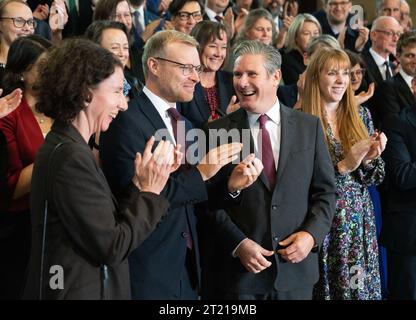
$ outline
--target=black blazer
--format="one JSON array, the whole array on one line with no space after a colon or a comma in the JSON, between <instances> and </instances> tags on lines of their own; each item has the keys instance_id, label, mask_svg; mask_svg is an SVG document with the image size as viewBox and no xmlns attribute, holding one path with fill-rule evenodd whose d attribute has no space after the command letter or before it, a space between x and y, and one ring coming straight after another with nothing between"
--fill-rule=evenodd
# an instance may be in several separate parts
<instances>
[{"instance_id":1,"label":"black blazer","mask_svg":"<svg viewBox=\"0 0 416 320\"><path fill-rule=\"evenodd\" d=\"M210 116L210 109L205 97L204 91L200 83L197 83L195 87L194 98L189 102L176 104L178 105L178 111L190 121L195 128L202 128ZM220 103L218 115L222 116L226 114L226 110L231 98L235 93L233 85L233 75L229 72L219 70L216 74L216 80Z\"/></svg>"},{"instance_id":2,"label":"black blazer","mask_svg":"<svg viewBox=\"0 0 416 320\"><path fill-rule=\"evenodd\" d=\"M196 219L194 213L194 204L207 200L208 196L205 184L198 170L193 167L187 167L172 174L165 188L161 194L170 201L169 213L164 219L160 221L155 230L129 257L132 293L133 299L178 299L180 295L180 279L186 267L186 239L189 231L192 235L195 255L192 259L197 271L199 268L199 260L196 227ZM156 109L146 95L142 91L137 98L130 101L128 110L119 114L110 126L109 130L101 135L100 142L100 154L104 172L114 193L119 197L123 197L123 191L129 191L130 183L134 173L133 166L136 152L143 153L147 141L158 129L166 129L165 124ZM187 121L187 130L191 125ZM197 282L200 278L191 280Z\"/></svg>"},{"instance_id":3,"label":"black blazer","mask_svg":"<svg viewBox=\"0 0 416 320\"><path fill-rule=\"evenodd\" d=\"M295 265L283 261L277 254L269 258L273 265L260 273L254 274L247 271L237 258L233 258L231 253L244 238L248 237L269 250L276 250L278 243L293 233L302 230L309 232L314 238L317 245L321 245L325 236L329 232L335 208L335 187L334 172L319 119L310 115L293 110L281 105L281 143L276 186L272 191L263 172L253 185L242 191L241 205L232 207L228 210L210 211L212 241L215 249L215 270L211 270L212 274L210 286L215 286L213 298L221 297L223 293L260 294L268 293L274 287L278 290L287 291L311 286L319 280L318 253L312 251L305 260ZM237 129L241 132L245 129L249 129L247 114L243 108L223 118L208 124L206 129ZM251 138L251 150L255 149Z\"/></svg>"},{"instance_id":4,"label":"black blazer","mask_svg":"<svg viewBox=\"0 0 416 320\"><path fill-rule=\"evenodd\" d=\"M377 105L380 116L380 120L382 120L392 113L398 113L402 110L414 104L416 100L411 90L399 72L393 78L380 84L375 100Z\"/></svg>"},{"instance_id":5,"label":"black blazer","mask_svg":"<svg viewBox=\"0 0 416 320\"><path fill-rule=\"evenodd\" d=\"M36 156L32 179L31 202L32 242L31 255L28 267L28 276L24 295L24 299L39 299L40 261L41 257L42 235L45 200L48 199L48 212L43 283L44 299L99 299L103 296L108 299L130 299L129 275L127 259L128 254L150 234L162 216L167 213L169 202L162 197L151 193L140 193L136 189L121 211L117 209L109 187L90 149L74 126L55 122L43 145ZM51 290L49 282L56 272L50 273L50 268L56 264L64 269L64 289ZM102 266L108 266L108 288L104 290ZM64 142L56 151L51 160L50 156L56 145Z\"/></svg>"},{"instance_id":6,"label":"black blazer","mask_svg":"<svg viewBox=\"0 0 416 320\"><path fill-rule=\"evenodd\" d=\"M78 17L77 21L73 21L70 16L67 23L64 28L63 33L63 37L76 36L83 35L88 27L92 22L93 13L91 0L80 0L79 3L78 13ZM70 10L67 8L68 12Z\"/></svg>"},{"instance_id":7,"label":"black blazer","mask_svg":"<svg viewBox=\"0 0 416 320\"><path fill-rule=\"evenodd\" d=\"M4 198L7 193L7 184L6 173L7 171L8 159L7 142L5 137L2 131L0 129L0 213L1 213L5 212L6 206L6 199Z\"/></svg>"},{"instance_id":8,"label":"black blazer","mask_svg":"<svg viewBox=\"0 0 416 320\"><path fill-rule=\"evenodd\" d=\"M416 222L416 145L415 141L416 131L416 104L403 110L397 114L393 114L385 119L383 123L383 130L386 134L388 142L382 156L386 164L386 176L384 187L386 189L383 207L383 217L381 235L381 243L390 250L407 255L416 255L416 234L415 230Z\"/></svg>"},{"instance_id":9,"label":"black blazer","mask_svg":"<svg viewBox=\"0 0 416 320\"><path fill-rule=\"evenodd\" d=\"M284 105L290 107L288 108L293 108L296 103L298 99L298 89L296 84L292 85L282 85L278 87L277 94L279 101Z\"/></svg>"},{"instance_id":10,"label":"black blazer","mask_svg":"<svg viewBox=\"0 0 416 320\"><path fill-rule=\"evenodd\" d=\"M304 64L302 55L300 54L298 50L293 49L292 51L286 52L283 51L282 56L282 64L281 69L282 73L282 77L285 85L296 85L300 75L305 71L306 67Z\"/></svg>"}]
</instances>

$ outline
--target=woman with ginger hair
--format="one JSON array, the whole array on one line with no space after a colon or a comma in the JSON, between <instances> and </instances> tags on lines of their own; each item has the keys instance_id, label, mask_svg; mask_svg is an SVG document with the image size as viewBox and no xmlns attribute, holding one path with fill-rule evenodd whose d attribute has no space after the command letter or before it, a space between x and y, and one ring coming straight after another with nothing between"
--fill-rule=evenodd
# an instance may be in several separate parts
<instances>
[{"instance_id":1,"label":"woman with ginger hair","mask_svg":"<svg viewBox=\"0 0 416 320\"><path fill-rule=\"evenodd\" d=\"M380 156L385 147L387 139L383 133L375 132L369 112L365 108L356 109L350 78L350 60L343 50L323 48L314 54L306 70L306 78L302 106L303 111L319 117L325 132L328 148L334 165L337 194L336 210L330 232L325 239L320 252L320 279L315 288L315 297L319 299L344 300L359 299L366 300L381 299L380 280L378 260L378 250L374 212L367 186L381 183L384 177L384 163Z\"/></svg>"}]
</instances>

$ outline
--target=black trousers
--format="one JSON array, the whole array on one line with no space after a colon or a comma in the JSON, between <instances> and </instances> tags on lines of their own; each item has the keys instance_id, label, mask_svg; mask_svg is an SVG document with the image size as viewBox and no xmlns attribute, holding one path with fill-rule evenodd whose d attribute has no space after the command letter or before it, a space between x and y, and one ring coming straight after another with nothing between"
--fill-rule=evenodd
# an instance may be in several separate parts
<instances>
[{"instance_id":1,"label":"black trousers","mask_svg":"<svg viewBox=\"0 0 416 320\"><path fill-rule=\"evenodd\" d=\"M389 299L396 300L416 300L416 256L412 255L405 255L389 250L387 251L388 273L388 281Z\"/></svg>"}]
</instances>

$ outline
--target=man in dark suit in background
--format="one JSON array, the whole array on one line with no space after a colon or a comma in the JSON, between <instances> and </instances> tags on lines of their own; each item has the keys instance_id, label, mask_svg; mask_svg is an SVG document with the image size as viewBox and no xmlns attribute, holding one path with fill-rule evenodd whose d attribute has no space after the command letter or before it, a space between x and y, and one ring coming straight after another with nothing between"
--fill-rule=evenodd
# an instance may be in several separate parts
<instances>
[{"instance_id":1,"label":"man in dark suit in background","mask_svg":"<svg viewBox=\"0 0 416 320\"><path fill-rule=\"evenodd\" d=\"M383 81L393 78L395 69L393 64L390 60L390 55L396 55L396 50L397 42L402 32L402 28L399 23L395 18L388 16L383 16L376 19L373 23L370 36L372 42L371 49L363 51L362 56L367 66L367 70L363 82L364 89L367 90L370 83L375 83L375 97L378 93L379 87ZM375 127L379 128L380 120L380 113L374 97L367 101L371 113Z\"/></svg>"},{"instance_id":2,"label":"man in dark suit in background","mask_svg":"<svg viewBox=\"0 0 416 320\"><path fill-rule=\"evenodd\" d=\"M104 172L114 193L121 198L124 191L129 189L133 172L130 168L134 161L136 152L143 150L147 140L153 135L163 134L174 143L182 140L191 128L190 122L183 118L179 121L179 114L176 108L176 102L192 100L195 85L199 80L200 63L196 40L185 33L170 30L156 33L147 41L143 55L143 62L146 84L138 98L130 101L128 110L117 117L110 127L109 131L101 136L100 151ZM215 175L223 165L231 161L234 155L239 153L241 149L240 143L217 148L211 152L196 166L184 165L171 177L162 193L170 202L169 213L160 222L153 233L131 254L129 258L132 293L133 299L197 299L200 278L198 243L194 205L206 201L209 195L205 182ZM257 158L253 163L241 163L231 175L230 179L213 184L212 188L216 204L220 207L238 200L228 193L243 189L252 183L261 171L261 164ZM211 164L203 160L211 156L219 161ZM248 167L251 173L247 175L243 171ZM185 125L184 131L179 128L181 124ZM194 161L187 156L188 163Z\"/></svg>"},{"instance_id":3,"label":"man in dark suit in background","mask_svg":"<svg viewBox=\"0 0 416 320\"><path fill-rule=\"evenodd\" d=\"M407 107L414 105L416 101L412 91L412 79L416 77L416 31L410 31L403 34L402 35L397 43L397 58L401 67L398 73L392 78L381 84L378 90L375 99L380 115L381 120L382 120L392 113L398 113Z\"/></svg>"},{"instance_id":4,"label":"man in dark suit in background","mask_svg":"<svg viewBox=\"0 0 416 320\"><path fill-rule=\"evenodd\" d=\"M208 290L213 295L208 298L243 299L311 299L313 287L319 277L317 251L325 236L329 231L335 207L335 196L334 173L319 119L283 106L276 97L276 90L281 77L280 65L281 57L276 49L256 41L244 41L235 50L234 87L240 102L241 109L207 125L211 135L219 129L238 130L244 138L244 132L249 133L251 150L263 161L264 169L258 180L251 186L242 192L242 202L238 206L211 212L212 232L212 241L219 243L215 247L215 270L211 270L211 274L209 286L217 286Z\"/></svg>"},{"instance_id":5,"label":"man in dark suit in background","mask_svg":"<svg viewBox=\"0 0 416 320\"><path fill-rule=\"evenodd\" d=\"M387 249L389 299L397 300L416 300L416 178L416 145L414 137L416 136L416 104L404 109L399 113L392 114L383 121L383 130L389 140L382 155L386 165L386 177L384 185L386 190L383 208L383 220L380 241ZM416 81L411 84L416 93Z\"/></svg>"}]
</instances>

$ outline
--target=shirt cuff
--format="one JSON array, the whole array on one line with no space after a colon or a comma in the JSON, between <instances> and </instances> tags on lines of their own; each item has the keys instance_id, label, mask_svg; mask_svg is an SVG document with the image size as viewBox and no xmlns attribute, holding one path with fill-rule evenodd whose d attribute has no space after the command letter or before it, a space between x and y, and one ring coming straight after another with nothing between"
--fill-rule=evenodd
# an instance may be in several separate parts
<instances>
[{"instance_id":1,"label":"shirt cuff","mask_svg":"<svg viewBox=\"0 0 416 320\"><path fill-rule=\"evenodd\" d=\"M243 241L244 241L248 238L246 238L242 240L236 247L232 252L232 257L234 258L238 257L236 255L236 252L241 245Z\"/></svg>"}]
</instances>

